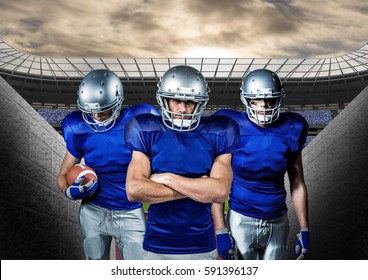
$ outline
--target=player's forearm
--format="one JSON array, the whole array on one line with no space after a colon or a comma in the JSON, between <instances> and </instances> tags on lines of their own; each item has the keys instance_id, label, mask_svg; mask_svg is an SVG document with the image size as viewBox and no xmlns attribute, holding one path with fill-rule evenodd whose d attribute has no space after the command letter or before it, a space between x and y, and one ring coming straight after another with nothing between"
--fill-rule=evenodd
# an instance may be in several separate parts
<instances>
[{"instance_id":1,"label":"player's forearm","mask_svg":"<svg viewBox=\"0 0 368 280\"><path fill-rule=\"evenodd\" d=\"M207 177L197 178L188 178L178 175L171 173L160 174L163 180L161 183L197 201L205 203L223 203L226 199L229 193L230 186L231 182L227 180L224 180Z\"/></svg>"},{"instance_id":2,"label":"player's forearm","mask_svg":"<svg viewBox=\"0 0 368 280\"><path fill-rule=\"evenodd\" d=\"M67 182L66 177L65 175L58 175L57 178L57 185L60 191L63 192L68 188L68 186Z\"/></svg>"},{"instance_id":3,"label":"player's forearm","mask_svg":"<svg viewBox=\"0 0 368 280\"><path fill-rule=\"evenodd\" d=\"M139 180L127 180L126 186L126 190L127 196L129 201L137 201L154 204L154 203L158 203L170 201L184 198L185 196L178 192L161 184L159 184L148 179L141 179Z\"/></svg>"},{"instance_id":4,"label":"player's forearm","mask_svg":"<svg viewBox=\"0 0 368 280\"><path fill-rule=\"evenodd\" d=\"M294 209L299 222L300 227L308 227L308 199L307 190L305 186L302 186L292 191L292 200Z\"/></svg>"},{"instance_id":5,"label":"player's forearm","mask_svg":"<svg viewBox=\"0 0 368 280\"><path fill-rule=\"evenodd\" d=\"M137 201L149 203L158 203L180 199L184 197L183 195L170 188L167 187L159 183L155 182L150 179L151 172L150 161L148 157L144 154L136 151L134 151L131 161L128 168L126 182L126 190L127 196L129 201Z\"/></svg>"},{"instance_id":6,"label":"player's forearm","mask_svg":"<svg viewBox=\"0 0 368 280\"><path fill-rule=\"evenodd\" d=\"M212 206L212 213L215 229L215 230L223 228L226 228L226 226L224 212L224 204L222 203L213 203Z\"/></svg>"}]
</instances>

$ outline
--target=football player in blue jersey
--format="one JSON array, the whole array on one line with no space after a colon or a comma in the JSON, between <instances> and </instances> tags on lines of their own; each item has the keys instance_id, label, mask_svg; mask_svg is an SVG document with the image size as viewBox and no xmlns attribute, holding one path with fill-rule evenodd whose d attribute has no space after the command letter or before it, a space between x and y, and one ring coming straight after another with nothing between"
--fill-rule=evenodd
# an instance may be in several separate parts
<instances>
[{"instance_id":1,"label":"football player in blue jersey","mask_svg":"<svg viewBox=\"0 0 368 280\"><path fill-rule=\"evenodd\" d=\"M300 114L288 112L280 113L285 95L281 81L275 72L264 69L259 69L249 73L244 79L241 88L241 100L246 108L246 112L238 112L231 110L220 110L215 114L228 116L236 120L240 127L240 136L239 145L233 155L232 164L234 176L230 193L228 219L229 229L236 245L240 259L286 259L288 254L289 223L287 213L286 197L287 193L284 184L284 175L288 174L292 201L300 227L300 232L297 237L294 254L299 254L298 259L303 259L309 248L308 211L308 205L307 190L304 178L301 152L305 143L308 129L308 124ZM223 215L223 204L217 204L213 206L215 215ZM221 244L232 244L229 240ZM225 251L229 248L218 248Z\"/></svg>"},{"instance_id":2,"label":"football player in blue jersey","mask_svg":"<svg viewBox=\"0 0 368 280\"><path fill-rule=\"evenodd\" d=\"M144 259L166 260L173 259L213 259L217 258L215 231L211 210L212 202L223 203L228 196L232 178L231 159L233 150L238 140L239 127L232 119L224 116L203 117L202 114L209 99L209 91L204 76L194 67L180 65L168 69L159 81L156 96L161 109L161 116L147 115L142 115L132 118L126 131L125 136L127 145L132 147L133 153L131 162L128 168L126 189L129 201L141 201L149 203L147 227L143 245L144 251Z\"/></svg>"},{"instance_id":3,"label":"football player in blue jersey","mask_svg":"<svg viewBox=\"0 0 368 280\"><path fill-rule=\"evenodd\" d=\"M128 201L125 188L126 174L132 151L124 145L124 130L129 119L138 114L145 113L151 113L159 115L159 111L147 103L121 109L124 98L123 86L118 76L112 71L102 69L89 72L83 79L79 87L77 104L79 109L67 115L62 122L62 131L67 150L59 171L57 182L58 187L69 199L76 200L81 199L79 218L80 228L83 238L84 251L87 259L109 259L111 242L114 237L122 259L142 259L142 245L145 229L145 219L141 203ZM92 181L83 186L83 177L79 178L69 187L66 180L67 171L74 165L83 159L86 165L94 169L98 178L97 182Z\"/></svg>"}]
</instances>

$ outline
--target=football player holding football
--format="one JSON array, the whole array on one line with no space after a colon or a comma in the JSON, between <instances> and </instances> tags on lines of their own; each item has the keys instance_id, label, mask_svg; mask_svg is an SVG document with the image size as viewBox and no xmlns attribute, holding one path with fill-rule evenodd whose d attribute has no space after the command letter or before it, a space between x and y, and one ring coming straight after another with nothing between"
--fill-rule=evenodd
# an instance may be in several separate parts
<instances>
[{"instance_id":1,"label":"football player holding football","mask_svg":"<svg viewBox=\"0 0 368 280\"><path fill-rule=\"evenodd\" d=\"M232 177L231 162L231 154L238 141L239 127L232 119L224 116L203 117L202 114L209 99L209 91L204 76L196 69L190 66L178 65L167 70L159 81L156 96L161 109L161 116L147 115L136 116L132 118L125 133L126 143L133 151L132 159L128 169L126 186L128 198L131 202L140 201L149 202L147 228L143 245L144 250L143 255L145 259L156 260L177 259L215 259L217 255L215 232L211 210L212 202L222 203L227 198L231 184Z\"/></svg>"},{"instance_id":2,"label":"football player holding football","mask_svg":"<svg viewBox=\"0 0 368 280\"><path fill-rule=\"evenodd\" d=\"M290 182L290 189L292 201L300 226L300 232L297 236L294 254L299 254L298 259L304 258L309 248L308 209L307 189L304 179L301 152L305 143L308 130L308 125L305 119L299 114L290 112L279 113L285 96L281 81L277 74L267 69L258 69L249 73L243 80L241 88L241 100L246 108L246 112L239 112L231 110L219 110L215 115L225 115L234 119L240 125L240 138L239 145L233 154L232 165L234 176L230 193L228 220L229 230L234 241L240 258L249 260L260 259L266 260L275 259L286 259L288 254L289 221L287 216L286 193L284 182L284 178L286 171ZM223 215L223 204L214 204L215 217ZM226 250L229 248L221 248L218 250ZM230 239L228 242L222 244L230 244Z\"/></svg>"},{"instance_id":3,"label":"football player holding football","mask_svg":"<svg viewBox=\"0 0 368 280\"><path fill-rule=\"evenodd\" d=\"M145 219L141 202L131 202L127 199L125 182L128 165L131 159L132 151L124 145L124 132L126 124L132 117L139 114L150 113L158 115L159 111L147 103L121 109L124 98L123 86L118 76L112 71L102 69L89 72L83 79L79 87L77 103L79 110L68 114L62 122L62 131L67 150L57 178L57 184L60 190L70 199L76 200L81 199L79 218L80 228L83 238L84 251L87 259L109 259L111 242L114 237L122 259L142 259L142 245L145 228ZM67 184L66 177L68 170L75 164L82 160L97 173L98 182L93 181L83 186L83 177L78 177L72 185Z\"/></svg>"}]
</instances>

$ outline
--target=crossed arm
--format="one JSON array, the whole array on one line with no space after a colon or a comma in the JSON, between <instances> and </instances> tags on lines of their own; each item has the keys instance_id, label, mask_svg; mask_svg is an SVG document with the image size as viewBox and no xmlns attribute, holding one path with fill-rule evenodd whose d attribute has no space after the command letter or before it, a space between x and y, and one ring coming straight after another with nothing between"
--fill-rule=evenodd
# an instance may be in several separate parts
<instances>
[{"instance_id":1,"label":"crossed arm","mask_svg":"<svg viewBox=\"0 0 368 280\"><path fill-rule=\"evenodd\" d=\"M150 159L142 153L137 151L133 151L132 159L128 168L126 187L127 196L130 201L140 201L150 203L157 203L181 199L187 197L200 202L207 203L211 203L215 202L220 203L224 202L228 195L230 188L232 179L231 158L231 154L225 154L217 157L212 166L211 171L209 176L204 176L200 178L188 178L173 173L151 174Z\"/></svg>"}]
</instances>

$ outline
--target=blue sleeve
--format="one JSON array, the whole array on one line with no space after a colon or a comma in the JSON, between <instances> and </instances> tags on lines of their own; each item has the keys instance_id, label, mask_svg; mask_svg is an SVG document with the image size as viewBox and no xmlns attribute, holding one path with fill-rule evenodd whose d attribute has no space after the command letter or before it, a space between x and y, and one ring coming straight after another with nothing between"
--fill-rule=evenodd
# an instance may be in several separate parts
<instances>
[{"instance_id":1,"label":"blue sleeve","mask_svg":"<svg viewBox=\"0 0 368 280\"><path fill-rule=\"evenodd\" d=\"M292 156L295 157L299 156L305 144L308 133L309 126L306 120L302 116L298 114L294 114L293 121L295 125L294 126L296 129L296 133L295 137L296 139L294 147L292 147Z\"/></svg>"},{"instance_id":2,"label":"blue sleeve","mask_svg":"<svg viewBox=\"0 0 368 280\"><path fill-rule=\"evenodd\" d=\"M306 141L306 140L308 133L309 126L306 120L303 117L303 120L301 124L301 132L298 141L298 145L297 150L301 151L303 148Z\"/></svg>"},{"instance_id":3,"label":"blue sleeve","mask_svg":"<svg viewBox=\"0 0 368 280\"><path fill-rule=\"evenodd\" d=\"M136 117L134 117L130 119L130 120L126 125L124 138L125 144L128 148L134 151L138 151L143 153L147 155L149 154L147 142L146 142L144 137L144 133L139 122Z\"/></svg>"},{"instance_id":4,"label":"blue sleeve","mask_svg":"<svg viewBox=\"0 0 368 280\"><path fill-rule=\"evenodd\" d=\"M211 132L217 134L216 141L216 146L217 156L223 154L233 153L237 146L239 141L239 127L236 121L235 121L229 117L222 115L216 115L214 114L208 118L208 124L210 128Z\"/></svg>"},{"instance_id":5,"label":"blue sleeve","mask_svg":"<svg viewBox=\"0 0 368 280\"><path fill-rule=\"evenodd\" d=\"M222 150L224 154L231 153L233 153L236 148L237 148L239 141L239 134L240 134L239 130L239 126L234 120L230 119L229 120L228 124L224 133L222 144Z\"/></svg>"},{"instance_id":6,"label":"blue sleeve","mask_svg":"<svg viewBox=\"0 0 368 280\"><path fill-rule=\"evenodd\" d=\"M67 115L63 120L61 126L63 135L67 150L76 158L80 159L82 158L84 153L83 152L78 146L76 135L73 131L72 124L71 126L70 121L72 121L71 115Z\"/></svg>"},{"instance_id":7,"label":"blue sleeve","mask_svg":"<svg viewBox=\"0 0 368 280\"><path fill-rule=\"evenodd\" d=\"M228 135L223 137L223 145L224 147L228 147L227 151L232 154L237 147L239 142L240 134L240 130L238 122L239 114L238 112L233 110L227 109L222 109L217 111L214 115L219 116L223 116L229 119L228 126L227 124L226 133Z\"/></svg>"}]
</instances>

